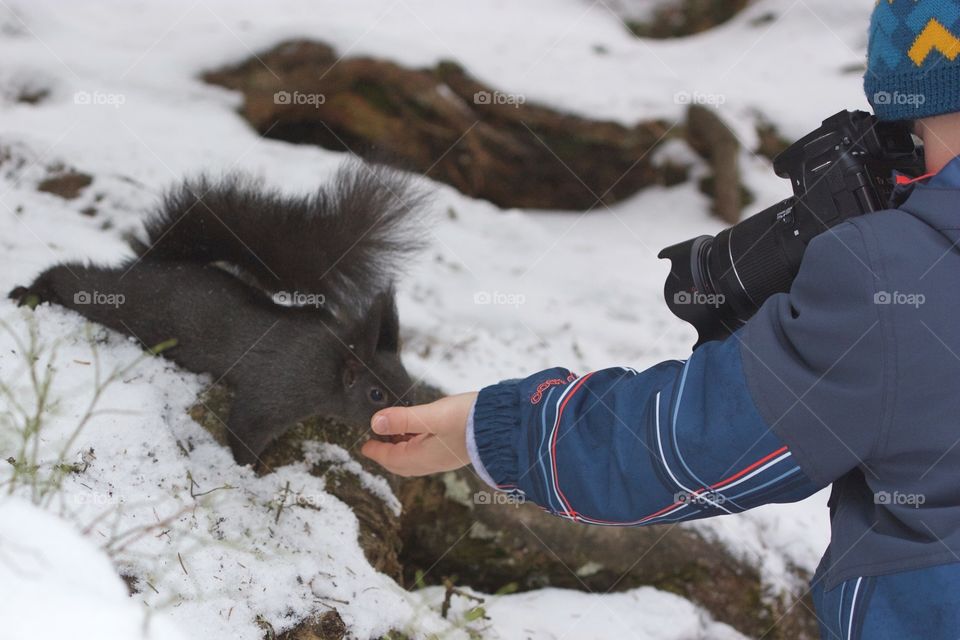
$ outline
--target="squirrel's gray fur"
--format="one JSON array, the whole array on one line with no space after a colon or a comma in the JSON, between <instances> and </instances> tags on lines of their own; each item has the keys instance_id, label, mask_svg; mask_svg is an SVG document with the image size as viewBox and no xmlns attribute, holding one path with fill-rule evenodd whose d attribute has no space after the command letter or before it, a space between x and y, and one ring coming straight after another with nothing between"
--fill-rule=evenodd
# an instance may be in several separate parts
<instances>
[{"instance_id":1,"label":"squirrel's gray fur","mask_svg":"<svg viewBox=\"0 0 960 640\"><path fill-rule=\"evenodd\" d=\"M146 224L147 241L132 242L136 256L113 268L66 262L46 270L28 287L16 287L9 296L22 304L56 303L134 338L147 348L175 339L176 343L161 354L191 371L212 374L235 391L227 427L234 456L239 463L255 463L268 444L296 422L311 415L327 415L351 422L366 422L378 408L407 401L413 385L399 358L399 327L392 282L426 235L418 217L424 200L401 173L351 162L311 195L293 196L262 188L245 176L233 175L216 181L206 178L188 181L171 190Z\"/></svg>"}]
</instances>

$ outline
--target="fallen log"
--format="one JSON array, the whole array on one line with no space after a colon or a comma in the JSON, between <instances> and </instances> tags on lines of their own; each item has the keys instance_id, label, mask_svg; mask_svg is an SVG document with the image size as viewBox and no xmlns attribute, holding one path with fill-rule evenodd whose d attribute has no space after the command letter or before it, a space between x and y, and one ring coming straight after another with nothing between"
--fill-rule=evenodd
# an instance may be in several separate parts
<instances>
[{"instance_id":1,"label":"fallen log","mask_svg":"<svg viewBox=\"0 0 960 640\"><path fill-rule=\"evenodd\" d=\"M469 468L435 477L405 479L389 475L358 453L369 432L366 426L351 426L317 417L303 422L279 439L265 452L263 470L303 461L305 442L331 442L349 451L367 472L386 476L403 507L398 518L380 497L367 490L355 475L334 465L314 464L310 472L327 478L327 490L352 508L360 524L360 543L370 564L409 588L417 584L443 584L445 579L492 594L506 587L527 590L550 586L602 593L651 586L681 595L747 635L772 640L812 640L819 637L810 601L785 608L775 594L767 593L757 569L735 558L721 545L707 539L693 529L667 525L642 528L613 528L576 525L549 515L534 506L475 499L477 494L488 490ZM190 411L193 418L221 439L229 410L230 393L216 386ZM417 402L425 402L440 395L435 389L420 389Z\"/></svg>"},{"instance_id":2,"label":"fallen log","mask_svg":"<svg viewBox=\"0 0 960 640\"><path fill-rule=\"evenodd\" d=\"M522 95L505 93L476 80L456 63L444 62L427 69L409 69L389 61L370 58L340 58L332 48L316 41L285 42L240 64L203 74L205 81L242 92L244 100L240 113L262 136L346 151L415 171L451 185L467 195L486 199L501 207L583 210L617 202L645 187L663 182L663 177L651 161L651 152L667 137L671 127L659 119L629 127L614 122L590 120L533 104Z\"/></svg>"}]
</instances>

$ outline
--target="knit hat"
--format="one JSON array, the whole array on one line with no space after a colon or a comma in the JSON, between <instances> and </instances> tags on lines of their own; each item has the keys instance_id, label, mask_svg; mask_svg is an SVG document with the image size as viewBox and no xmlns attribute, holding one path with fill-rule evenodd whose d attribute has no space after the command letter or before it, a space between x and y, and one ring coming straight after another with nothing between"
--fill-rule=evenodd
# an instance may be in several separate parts
<instances>
[{"instance_id":1,"label":"knit hat","mask_svg":"<svg viewBox=\"0 0 960 640\"><path fill-rule=\"evenodd\" d=\"M864 79L865 93L876 115L882 120L907 120L960 111L960 0L878 0L871 19L867 69Z\"/></svg>"}]
</instances>

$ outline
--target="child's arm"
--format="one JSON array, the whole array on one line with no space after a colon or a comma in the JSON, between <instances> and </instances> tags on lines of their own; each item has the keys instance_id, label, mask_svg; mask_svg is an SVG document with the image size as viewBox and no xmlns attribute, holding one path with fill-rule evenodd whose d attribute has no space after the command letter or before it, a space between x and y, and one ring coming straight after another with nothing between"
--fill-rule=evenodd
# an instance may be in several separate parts
<instances>
[{"instance_id":1,"label":"child's arm","mask_svg":"<svg viewBox=\"0 0 960 640\"><path fill-rule=\"evenodd\" d=\"M527 498L558 515L593 524L639 525L669 522L742 511L764 503L798 501L819 489L800 469L790 449L768 427L755 408L744 380L737 338L705 344L686 362L665 362L643 372L622 368L601 370L567 381L565 369L546 371L516 383L508 383L485 389L480 395L472 423L480 465L501 489L519 488ZM513 405L521 427L502 409ZM552 384L537 403L538 392L556 379L564 384Z\"/></svg>"},{"instance_id":2,"label":"child's arm","mask_svg":"<svg viewBox=\"0 0 960 640\"><path fill-rule=\"evenodd\" d=\"M392 445L371 441L363 451L394 471L406 475L420 475L459 467L472 460L479 475L503 490L520 490L528 499L555 514L586 523L635 525L661 523L741 511L763 503L799 500L819 489L802 473L788 448L767 428L750 401L739 366L736 339L703 345L686 363L666 362L642 372L616 367L574 378L566 369L549 369L519 381L508 381L480 391L395 413L387 412L392 428L386 431L380 422L373 425L378 433L421 433L412 442ZM475 446L471 457L466 448Z\"/></svg>"},{"instance_id":3,"label":"child's arm","mask_svg":"<svg viewBox=\"0 0 960 640\"><path fill-rule=\"evenodd\" d=\"M855 467L864 466L884 421L884 360L878 305L874 304L874 279L858 229L848 225L813 242L791 293L770 299L744 329L725 341L704 344L685 362L665 362L642 372L616 367L577 377L562 369L549 369L519 381L509 381L481 390L471 413L472 395L456 396L423 407L389 409L379 414L373 430L382 433L418 433L414 439L400 444L368 443L363 451L399 474L418 475L462 466L471 447L477 471L503 490L516 490L553 513L579 521L598 524L653 524L742 511L763 503L800 500Z\"/></svg>"}]
</instances>

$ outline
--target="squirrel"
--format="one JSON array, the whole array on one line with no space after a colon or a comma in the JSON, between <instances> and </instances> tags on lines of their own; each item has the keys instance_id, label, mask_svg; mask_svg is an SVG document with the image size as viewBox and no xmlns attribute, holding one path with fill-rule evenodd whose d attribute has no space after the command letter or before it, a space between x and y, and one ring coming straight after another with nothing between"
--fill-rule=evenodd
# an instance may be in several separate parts
<instances>
[{"instance_id":1,"label":"squirrel","mask_svg":"<svg viewBox=\"0 0 960 640\"><path fill-rule=\"evenodd\" d=\"M272 440L306 417L320 414L354 424L367 423L377 410L395 404L412 404L407 398L413 384L400 359L399 325L393 283L409 257L424 245L418 215L425 198L403 174L378 166L349 163L338 170L331 181L309 195L293 196L263 188L246 176L234 174L215 181L205 177L186 181L167 192L158 210L146 221L147 242L131 240L134 256L115 267L62 263L45 270L28 287L16 287L8 296L20 305L57 304L137 340L146 348L173 344L159 353L189 371L213 375L215 382L224 381L235 394L227 423L228 443L238 464L255 464Z\"/></svg>"}]
</instances>

